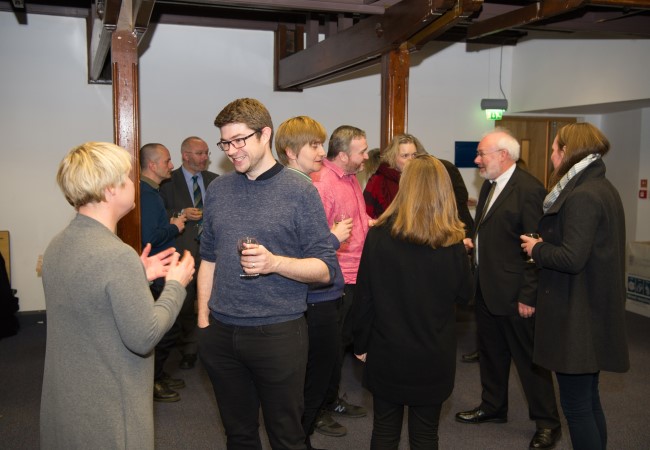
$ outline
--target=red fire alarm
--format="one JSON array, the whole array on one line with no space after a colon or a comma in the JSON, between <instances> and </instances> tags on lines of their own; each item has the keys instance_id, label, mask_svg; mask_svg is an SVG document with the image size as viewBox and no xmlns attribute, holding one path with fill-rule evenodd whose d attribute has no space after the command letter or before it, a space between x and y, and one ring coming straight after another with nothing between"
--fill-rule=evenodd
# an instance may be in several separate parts
<instances>
[{"instance_id":1,"label":"red fire alarm","mask_svg":"<svg viewBox=\"0 0 650 450\"><path fill-rule=\"evenodd\" d=\"M646 199L647 197L647 190L643 189L639 190L639 198L642 199Z\"/></svg>"},{"instance_id":2,"label":"red fire alarm","mask_svg":"<svg viewBox=\"0 0 650 450\"><path fill-rule=\"evenodd\" d=\"M640 187L643 188L647 188L648 184L648 180L646 179L641 179L640 182Z\"/></svg>"}]
</instances>

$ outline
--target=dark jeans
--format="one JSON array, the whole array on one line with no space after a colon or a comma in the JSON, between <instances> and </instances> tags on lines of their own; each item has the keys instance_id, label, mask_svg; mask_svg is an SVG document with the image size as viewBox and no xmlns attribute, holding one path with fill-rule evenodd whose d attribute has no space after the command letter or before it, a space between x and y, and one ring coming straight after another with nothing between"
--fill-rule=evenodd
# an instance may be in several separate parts
<instances>
[{"instance_id":1,"label":"dark jeans","mask_svg":"<svg viewBox=\"0 0 650 450\"><path fill-rule=\"evenodd\" d=\"M177 318L172 326L164 335L155 347L154 352L154 380L158 380L162 377L164 370L164 365L171 351L176 345L181 334L181 327ZM157 300L161 294L164 287L164 279L158 279L149 287L155 300Z\"/></svg>"},{"instance_id":2,"label":"dark jeans","mask_svg":"<svg viewBox=\"0 0 650 450\"><path fill-rule=\"evenodd\" d=\"M568 423L572 443L574 450L605 450L607 442L607 429L605 416L601 404L599 394L599 372L590 374L570 374L556 373L560 394L560 400L563 411Z\"/></svg>"},{"instance_id":3,"label":"dark jeans","mask_svg":"<svg viewBox=\"0 0 650 450\"><path fill-rule=\"evenodd\" d=\"M317 416L320 409L323 405L331 377L337 361L339 349L338 314L340 299L316 303L309 303L305 315L307 321L309 338L309 349L304 392L305 408L302 420L303 428L307 436L312 434Z\"/></svg>"},{"instance_id":4,"label":"dark jeans","mask_svg":"<svg viewBox=\"0 0 650 450\"><path fill-rule=\"evenodd\" d=\"M374 411L373 427L370 450L397 450L399 445L405 405L392 403L380 398L373 395ZM409 444L411 450L438 450L438 427L441 409L441 404L436 405L408 406L408 422Z\"/></svg>"},{"instance_id":5,"label":"dark jeans","mask_svg":"<svg viewBox=\"0 0 650 450\"><path fill-rule=\"evenodd\" d=\"M199 330L199 354L211 381L227 438L228 450L253 449L262 449L259 433L259 409L261 405L269 441L273 449L305 449L305 436L301 423L304 406L303 394L308 345L306 320L302 317L292 321L264 326L235 326L222 323L210 318L210 326Z\"/></svg>"},{"instance_id":6,"label":"dark jeans","mask_svg":"<svg viewBox=\"0 0 650 450\"><path fill-rule=\"evenodd\" d=\"M344 287L344 294L341 300L338 312L338 331L340 339L340 344L334 369L328 387L324 405L334 404L338 398L342 367L345 353L347 349L353 342L352 324L350 318L350 311L352 307L355 287L357 285L347 284Z\"/></svg>"}]
</instances>

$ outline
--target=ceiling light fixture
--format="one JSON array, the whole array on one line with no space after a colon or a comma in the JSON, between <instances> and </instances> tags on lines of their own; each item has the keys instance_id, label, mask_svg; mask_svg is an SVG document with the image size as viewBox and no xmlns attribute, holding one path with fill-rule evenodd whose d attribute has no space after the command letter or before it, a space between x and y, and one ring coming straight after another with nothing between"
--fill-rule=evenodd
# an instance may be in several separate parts
<instances>
[{"instance_id":1,"label":"ceiling light fixture","mask_svg":"<svg viewBox=\"0 0 650 450\"><path fill-rule=\"evenodd\" d=\"M503 96L503 99L481 99L481 109L485 111L487 120L501 120L503 117L503 113L507 110L508 106L508 102L507 100L501 84L503 45L501 48L500 60L499 79L499 85L501 92Z\"/></svg>"}]
</instances>

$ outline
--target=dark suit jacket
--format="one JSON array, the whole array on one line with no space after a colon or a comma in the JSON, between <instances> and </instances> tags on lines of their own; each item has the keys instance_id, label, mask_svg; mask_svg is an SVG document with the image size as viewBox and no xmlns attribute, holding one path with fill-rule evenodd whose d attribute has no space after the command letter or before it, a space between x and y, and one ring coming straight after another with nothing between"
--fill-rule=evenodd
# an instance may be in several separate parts
<instances>
[{"instance_id":1,"label":"dark suit jacket","mask_svg":"<svg viewBox=\"0 0 650 450\"><path fill-rule=\"evenodd\" d=\"M160 193L163 199L169 217L174 209L178 211L184 208L190 208L194 206L193 201L193 197L189 191L181 168L172 171L171 178L162 182L160 186ZM198 253L199 243L196 239L198 230L196 221L187 220L184 231L176 237L176 246L177 250L189 250L195 259L198 266ZM202 175L206 191L209 185L218 175L209 171L202 171Z\"/></svg>"},{"instance_id":2,"label":"dark suit jacket","mask_svg":"<svg viewBox=\"0 0 650 450\"><path fill-rule=\"evenodd\" d=\"M527 172L517 167L509 180L479 225L477 218L479 264L477 274L483 298L490 312L495 315L518 315L518 302L534 306L536 298L537 270L534 264L526 263L526 257L521 248L520 235L529 232L536 232L543 211L542 206L546 191L541 182ZM491 184L486 180L480 193L475 217L481 217Z\"/></svg>"}]
</instances>

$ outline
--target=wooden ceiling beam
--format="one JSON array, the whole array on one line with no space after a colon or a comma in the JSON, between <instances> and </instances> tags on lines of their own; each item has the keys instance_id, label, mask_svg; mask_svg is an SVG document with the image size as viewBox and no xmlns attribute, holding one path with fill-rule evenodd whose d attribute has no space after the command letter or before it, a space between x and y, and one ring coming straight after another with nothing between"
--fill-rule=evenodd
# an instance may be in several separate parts
<instances>
[{"instance_id":1,"label":"wooden ceiling beam","mask_svg":"<svg viewBox=\"0 0 650 450\"><path fill-rule=\"evenodd\" d=\"M122 4L122 0L107 0L104 4L104 9L98 10L95 2L93 3L87 23L89 40L88 47L89 79L96 82L100 77L111 46L111 35L116 28L119 15Z\"/></svg>"},{"instance_id":2,"label":"wooden ceiling beam","mask_svg":"<svg viewBox=\"0 0 650 450\"><path fill-rule=\"evenodd\" d=\"M329 12L352 13L375 15L381 15L386 12L386 8L383 4L375 5L371 3L360 1L292 0L188 0L187 3L234 7L267 9L278 10L293 10L308 11Z\"/></svg>"},{"instance_id":3,"label":"wooden ceiling beam","mask_svg":"<svg viewBox=\"0 0 650 450\"><path fill-rule=\"evenodd\" d=\"M647 0L593 0L588 3L595 5L603 6L622 7L626 7L640 9L650 9L650 2Z\"/></svg>"},{"instance_id":4,"label":"wooden ceiling beam","mask_svg":"<svg viewBox=\"0 0 650 450\"><path fill-rule=\"evenodd\" d=\"M155 4L155 0L139 0L134 2L134 6L133 17L135 17L134 30L136 31L138 38L139 43L142 37L148 28L151 18L153 10Z\"/></svg>"},{"instance_id":5,"label":"wooden ceiling beam","mask_svg":"<svg viewBox=\"0 0 650 450\"><path fill-rule=\"evenodd\" d=\"M112 35L116 29L121 9L123 5L123 0L106 0L103 5L103 9L97 11L97 4L93 2L88 19L89 37L89 81L99 81L102 77L105 65L111 45ZM130 14L134 21L133 27L139 42L148 27L156 0L127 0L130 4L131 10ZM111 80L101 79L102 83Z\"/></svg>"},{"instance_id":6,"label":"wooden ceiling beam","mask_svg":"<svg viewBox=\"0 0 650 450\"><path fill-rule=\"evenodd\" d=\"M547 0L531 4L525 7L514 10L470 25L467 30L467 40L475 39L493 34L515 27L527 25L559 15L567 13L582 7L588 3L588 0Z\"/></svg>"},{"instance_id":7,"label":"wooden ceiling beam","mask_svg":"<svg viewBox=\"0 0 650 450\"><path fill-rule=\"evenodd\" d=\"M316 45L278 61L278 77L276 85L280 89L293 89L360 66L367 65L370 61L375 62L383 54L398 47L403 43L460 3L467 3L462 0L404 0L390 8L382 17L371 17L361 20L355 25L327 38ZM470 1L479 8L483 0Z\"/></svg>"},{"instance_id":8,"label":"wooden ceiling beam","mask_svg":"<svg viewBox=\"0 0 650 450\"><path fill-rule=\"evenodd\" d=\"M453 8L449 10L439 18L409 38L407 44L410 51L421 48L425 44L430 41L435 39L452 28L461 20L465 19L481 8L483 2L479 2L472 0L465 0L457 3Z\"/></svg>"}]
</instances>

